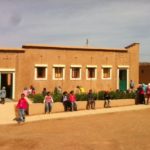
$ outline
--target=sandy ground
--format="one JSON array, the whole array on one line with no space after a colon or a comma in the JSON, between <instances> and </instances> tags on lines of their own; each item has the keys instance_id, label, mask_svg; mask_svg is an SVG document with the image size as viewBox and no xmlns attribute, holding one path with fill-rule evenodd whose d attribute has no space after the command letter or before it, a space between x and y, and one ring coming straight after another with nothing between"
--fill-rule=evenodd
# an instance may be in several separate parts
<instances>
[{"instance_id":1,"label":"sandy ground","mask_svg":"<svg viewBox=\"0 0 150 150\"><path fill-rule=\"evenodd\" d=\"M125 112L119 112L115 113L103 114L88 116L71 118L51 120L35 122L31 123L27 123L19 125L18 124L8 125L0 125L0 150L27 150L31 149L32 150L150 150L150 108L145 110L140 110Z\"/></svg>"}]
</instances>

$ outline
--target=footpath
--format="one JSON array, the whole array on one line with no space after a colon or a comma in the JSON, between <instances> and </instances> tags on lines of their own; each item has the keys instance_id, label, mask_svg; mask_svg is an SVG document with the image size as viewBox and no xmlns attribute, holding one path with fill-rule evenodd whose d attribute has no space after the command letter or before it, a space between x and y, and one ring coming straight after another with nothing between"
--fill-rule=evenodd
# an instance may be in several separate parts
<instances>
[{"instance_id":1,"label":"footpath","mask_svg":"<svg viewBox=\"0 0 150 150\"><path fill-rule=\"evenodd\" d=\"M150 109L150 105L133 105L129 106L123 106L119 107L105 108L90 110L82 110L71 112L62 112L56 113L44 114L38 115L26 116L26 122L31 122L44 120L55 119L61 119L71 117L76 117L88 115L103 114L107 113L111 113L127 111L135 111L145 109ZM12 124L16 124L16 121L14 120L16 115L15 114L14 108L15 102L6 102L4 105L0 104L0 125Z\"/></svg>"}]
</instances>

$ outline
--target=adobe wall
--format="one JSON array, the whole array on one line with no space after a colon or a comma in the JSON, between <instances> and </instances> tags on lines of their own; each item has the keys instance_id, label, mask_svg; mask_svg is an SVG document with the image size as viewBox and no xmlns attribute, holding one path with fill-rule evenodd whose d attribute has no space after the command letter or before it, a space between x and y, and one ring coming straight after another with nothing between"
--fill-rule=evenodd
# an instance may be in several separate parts
<instances>
[{"instance_id":1,"label":"adobe wall","mask_svg":"<svg viewBox=\"0 0 150 150\"><path fill-rule=\"evenodd\" d=\"M129 66L129 78L134 80L135 83L138 84L139 76L138 77L139 68L138 70L139 58L139 44L135 44L127 47L125 51L105 50L101 49L95 50L89 48L82 50L83 49L78 50L74 49L42 48L22 48L23 52L15 52L11 53L3 52L0 53L0 68L15 68L15 95L17 100L20 96L21 91L22 92L24 87L28 87L32 84L36 89L36 93L40 93L45 86L49 91L53 91L55 86L61 86L63 90L71 91L69 90L75 90L76 86L83 86L85 89L87 91L92 88L94 92L102 90L117 90L117 72L118 66ZM34 70L36 64L46 64L48 71L48 76L47 80L35 80L35 74ZM61 64L65 65L65 80L52 80L52 70L54 64ZM81 80L70 80L70 65L82 65L82 76ZM97 80L86 80L86 65L97 65ZM112 79L108 80L103 80L101 77L102 73L101 68L102 70L102 65L108 65L112 66Z\"/></svg>"},{"instance_id":2,"label":"adobe wall","mask_svg":"<svg viewBox=\"0 0 150 150\"><path fill-rule=\"evenodd\" d=\"M54 87L57 86L61 86L63 90L67 90L68 91L73 90L79 85L84 87L87 92L91 87L94 91L105 90L116 90L117 88L117 69L119 65L131 66L129 67L131 79L134 77L136 83L138 83L138 69L137 67L135 68L137 65L138 57L137 59L138 54L136 50L137 46L136 48L132 48L130 49L130 53L125 52L121 52L101 51L84 51L68 50L46 49L27 49L25 55L20 56L20 60L19 62L22 67L18 70L20 70L19 75L21 79L22 83L19 83L20 90L25 86L27 86L34 85L38 93L42 91L43 87L46 87L48 90L53 91ZM44 81L38 81L34 79L34 72L35 64L47 64L48 66L48 79ZM62 64L66 66L65 69L65 80L52 80L52 72L53 64ZM70 80L70 66L73 65L82 65L82 80ZM86 65L97 65L97 80L86 80ZM102 80L101 77L101 73L102 65L111 65L112 67L112 79L110 80Z\"/></svg>"},{"instance_id":3,"label":"adobe wall","mask_svg":"<svg viewBox=\"0 0 150 150\"><path fill-rule=\"evenodd\" d=\"M150 63L140 63L139 68L139 83L143 83L147 84L150 83Z\"/></svg>"}]
</instances>

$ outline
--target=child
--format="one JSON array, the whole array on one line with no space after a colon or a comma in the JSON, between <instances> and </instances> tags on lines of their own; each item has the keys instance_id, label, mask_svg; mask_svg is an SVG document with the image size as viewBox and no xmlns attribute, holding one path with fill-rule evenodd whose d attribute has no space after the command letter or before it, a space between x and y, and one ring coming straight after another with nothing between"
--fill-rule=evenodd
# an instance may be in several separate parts
<instances>
[{"instance_id":1,"label":"child","mask_svg":"<svg viewBox=\"0 0 150 150\"><path fill-rule=\"evenodd\" d=\"M51 92L47 92L47 94L44 99L45 107L45 113L50 113L52 109L53 98L50 93Z\"/></svg>"},{"instance_id":2,"label":"child","mask_svg":"<svg viewBox=\"0 0 150 150\"><path fill-rule=\"evenodd\" d=\"M87 95L87 102L86 109L90 109L91 107L91 109L95 109L95 101L94 96L92 90L93 89L90 89L88 94Z\"/></svg>"},{"instance_id":3,"label":"child","mask_svg":"<svg viewBox=\"0 0 150 150\"><path fill-rule=\"evenodd\" d=\"M104 94L104 108L110 108L110 95L108 91L105 91Z\"/></svg>"},{"instance_id":4,"label":"child","mask_svg":"<svg viewBox=\"0 0 150 150\"><path fill-rule=\"evenodd\" d=\"M64 91L62 97L61 101L62 101L64 107L64 111L67 111L69 106L68 94L67 91Z\"/></svg>"},{"instance_id":5,"label":"child","mask_svg":"<svg viewBox=\"0 0 150 150\"><path fill-rule=\"evenodd\" d=\"M18 122L20 123L21 122L25 122L25 111L27 110L28 106L27 100L26 100L24 92L23 94L22 92L21 97L18 102L17 107L19 111L19 117Z\"/></svg>"},{"instance_id":6,"label":"child","mask_svg":"<svg viewBox=\"0 0 150 150\"><path fill-rule=\"evenodd\" d=\"M69 95L69 100L71 104L71 111L75 111L73 110L77 111L76 98L75 93L74 95L74 91L71 91Z\"/></svg>"},{"instance_id":7,"label":"child","mask_svg":"<svg viewBox=\"0 0 150 150\"><path fill-rule=\"evenodd\" d=\"M1 92L0 90L1 103L4 104L5 104L6 92L6 88L4 87L3 86Z\"/></svg>"}]
</instances>

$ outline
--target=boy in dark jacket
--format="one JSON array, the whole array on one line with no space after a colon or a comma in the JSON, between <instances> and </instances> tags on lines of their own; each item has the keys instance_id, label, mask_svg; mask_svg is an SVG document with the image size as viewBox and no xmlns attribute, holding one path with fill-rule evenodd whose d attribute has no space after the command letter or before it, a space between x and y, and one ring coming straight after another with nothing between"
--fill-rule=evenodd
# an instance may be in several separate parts
<instances>
[{"instance_id":1,"label":"boy in dark jacket","mask_svg":"<svg viewBox=\"0 0 150 150\"><path fill-rule=\"evenodd\" d=\"M104 94L104 108L110 108L110 95L108 91L105 91Z\"/></svg>"}]
</instances>

